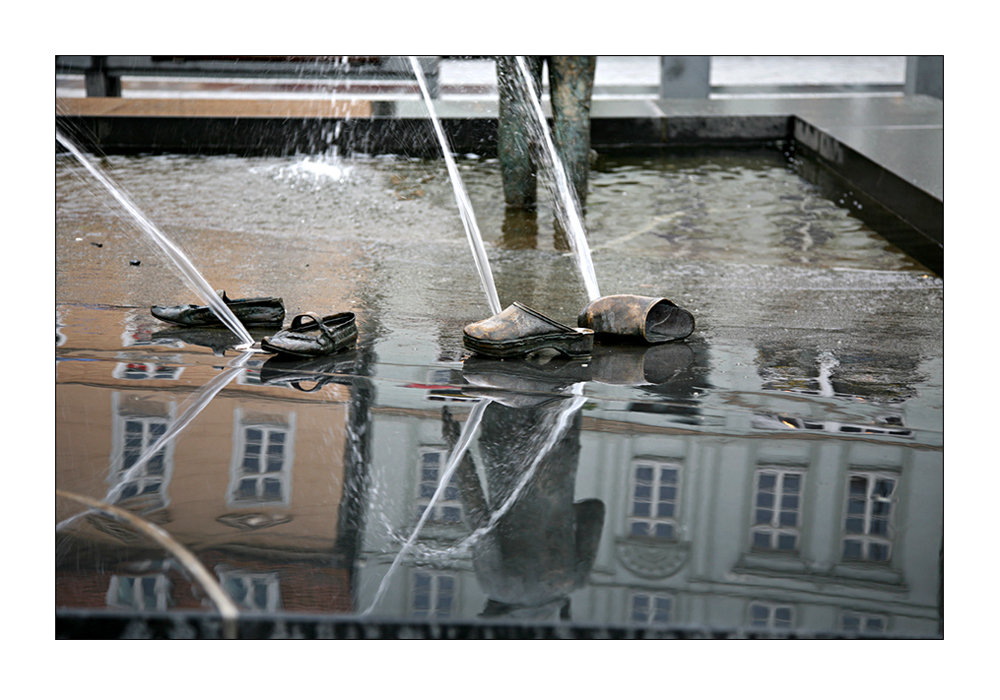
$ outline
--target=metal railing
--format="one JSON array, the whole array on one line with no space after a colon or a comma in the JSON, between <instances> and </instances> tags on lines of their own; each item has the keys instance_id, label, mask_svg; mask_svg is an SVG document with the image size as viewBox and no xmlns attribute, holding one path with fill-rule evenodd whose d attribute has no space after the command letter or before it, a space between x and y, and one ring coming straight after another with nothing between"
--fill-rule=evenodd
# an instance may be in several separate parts
<instances>
[{"instance_id":1,"label":"metal railing","mask_svg":"<svg viewBox=\"0 0 1000 700\"><path fill-rule=\"evenodd\" d=\"M338 83L361 82L411 83L415 92L416 80L406 56L56 56L56 75L84 75L86 96L120 97L122 77L143 78L169 77L202 80L215 78ZM857 83L729 85L711 85L711 56L659 56L659 85L595 86L595 95L624 96L632 94L654 95L663 98L714 98L760 96L793 96L807 94L845 95L880 94L927 94L943 100L943 56L906 56L906 77L898 83ZM432 98L441 96L440 65L446 59L491 59L486 56L464 57L422 56L420 60Z\"/></svg>"},{"instance_id":2,"label":"metal railing","mask_svg":"<svg viewBox=\"0 0 1000 700\"><path fill-rule=\"evenodd\" d=\"M313 81L337 81L360 80L417 82L407 56L56 56L56 75L83 75L87 97L120 97L122 77L176 77L202 80L214 78ZM421 56L420 60L431 96L436 98L439 94L439 56Z\"/></svg>"},{"instance_id":3,"label":"metal railing","mask_svg":"<svg viewBox=\"0 0 1000 700\"><path fill-rule=\"evenodd\" d=\"M792 96L806 94L842 95L891 93L912 95L917 94L931 95L943 100L943 56L906 56L906 75L902 82L882 83L830 83L820 84L712 85L710 81L712 56L660 56L660 83L658 93L660 98L701 98L754 95L775 96Z\"/></svg>"}]
</instances>

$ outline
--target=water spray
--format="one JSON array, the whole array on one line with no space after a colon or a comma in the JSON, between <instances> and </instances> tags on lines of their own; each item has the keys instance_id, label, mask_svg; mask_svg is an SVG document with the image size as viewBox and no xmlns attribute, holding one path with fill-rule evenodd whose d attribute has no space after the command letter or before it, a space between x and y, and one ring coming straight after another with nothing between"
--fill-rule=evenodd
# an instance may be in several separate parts
<instances>
[{"instance_id":1,"label":"water spray","mask_svg":"<svg viewBox=\"0 0 1000 700\"><path fill-rule=\"evenodd\" d=\"M199 272L184 252L163 233L130 199L125 192L96 168L90 161L72 142L57 129L56 138L110 193L115 199L132 217L139 226L160 248L176 266L183 277L223 323L244 342L236 350L246 350L253 346L255 340Z\"/></svg>"}]
</instances>

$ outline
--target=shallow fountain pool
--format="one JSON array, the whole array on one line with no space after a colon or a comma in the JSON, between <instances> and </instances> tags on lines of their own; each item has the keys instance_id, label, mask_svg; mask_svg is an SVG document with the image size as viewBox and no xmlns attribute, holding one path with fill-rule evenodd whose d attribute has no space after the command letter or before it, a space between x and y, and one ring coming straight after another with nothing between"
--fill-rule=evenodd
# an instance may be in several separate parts
<instances>
[{"instance_id":1,"label":"shallow fountain pool","mask_svg":"<svg viewBox=\"0 0 1000 700\"><path fill-rule=\"evenodd\" d=\"M384 158L110 157L100 165L187 254L210 283L234 296L282 295L288 313L356 311L360 332L357 350L303 366L237 353L229 332L186 332L151 318L149 306L197 300L170 266L74 160L57 156L57 303L56 488L119 505L158 525L201 560L242 612L241 634L276 634L276 621L308 634L598 635L745 634L940 636L943 544L943 280L892 246L858 215L867 204L860 193L822 191L799 176L795 161L777 150L600 158L592 174L585 223L601 292L665 296L695 313L697 329L686 341L651 347L601 344L587 363L545 358L499 363L468 356L461 344L461 327L489 315L443 162ZM119 521L60 497L56 503L57 633L68 636L218 634L211 598L177 559ZM505 214L497 162L465 157L458 164L485 240L502 305L518 300L570 324L588 300L568 246L544 203L536 215ZM470 447L446 484L439 484L454 444L467 437Z\"/></svg>"}]
</instances>

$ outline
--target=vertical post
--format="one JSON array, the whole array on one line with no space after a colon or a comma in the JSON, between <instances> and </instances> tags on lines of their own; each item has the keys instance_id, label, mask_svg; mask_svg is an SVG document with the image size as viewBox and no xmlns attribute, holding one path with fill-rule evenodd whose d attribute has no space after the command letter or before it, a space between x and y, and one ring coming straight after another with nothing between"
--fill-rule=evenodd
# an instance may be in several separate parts
<instances>
[{"instance_id":1,"label":"vertical post","mask_svg":"<svg viewBox=\"0 0 1000 700\"><path fill-rule=\"evenodd\" d=\"M85 71L85 88L87 97L121 97L121 77L108 75L106 71L106 56L91 56L91 67Z\"/></svg>"},{"instance_id":2,"label":"vertical post","mask_svg":"<svg viewBox=\"0 0 1000 700\"><path fill-rule=\"evenodd\" d=\"M661 67L660 98L688 98L707 99L710 94L710 56L660 56Z\"/></svg>"},{"instance_id":3,"label":"vertical post","mask_svg":"<svg viewBox=\"0 0 1000 700\"><path fill-rule=\"evenodd\" d=\"M923 94L933 96L943 101L943 55L926 55L922 56L906 56L905 95Z\"/></svg>"},{"instance_id":4,"label":"vertical post","mask_svg":"<svg viewBox=\"0 0 1000 700\"><path fill-rule=\"evenodd\" d=\"M371 449L374 426L372 411L376 398L376 388L371 378L376 357L373 350L363 348L358 351L358 363L351 381L347 421L347 438L345 442L343 461L343 486L338 518L336 539L333 551L334 565L349 570L352 590L356 579L356 561L362 546L366 514L370 504L368 502L371 478Z\"/></svg>"},{"instance_id":5,"label":"vertical post","mask_svg":"<svg viewBox=\"0 0 1000 700\"><path fill-rule=\"evenodd\" d=\"M515 56L497 56L495 60L498 80L498 124L497 143L505 201L508 207L530 210L535 208L537 199L537 168L534 156L530 128L530 116L527 101L523 99L515 81L520 80ZM536 95L540 95L542 76L542 58L538 56L524 56L535 83L527 89L535 89Z\"/></svg>"},{"instance_id":6,"label":"vertical post","mask_svg":"<svg viewBox=\"0 0 1000 700\"><path fill-rule=\"evenodd\" d=\"M590 112L597 58L596 56L551 56L549 60L549 76L554 124L553 134L556 148L581 206L586 205L591 139L591 123Z\"/></svg>"}]
</instances>

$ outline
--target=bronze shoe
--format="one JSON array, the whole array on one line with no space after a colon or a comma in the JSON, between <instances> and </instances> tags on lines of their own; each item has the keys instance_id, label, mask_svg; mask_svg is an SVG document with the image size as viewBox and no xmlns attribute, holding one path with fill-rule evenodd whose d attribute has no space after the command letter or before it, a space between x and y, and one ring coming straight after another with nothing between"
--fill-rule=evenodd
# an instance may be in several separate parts
<instances>
[{"instance_id":1,"label":"bronze shoe","mask_svg":"<svg viewBox=\"0 0 1000 700\"><path fill-rule=\"evenodd\" d=\"M306 312L295 317L288 329L280 331L273 336L262 338L261 349L268 352L301 357L318 357L335 353L354 345L358 335L355 314L351 312L336 313L322 318L311 312Z\"/></svg>"},{"instance_id":2,"label":"bronze shoe","mask_svg":"<svg viewBox=\"0 0 1000 700\"><path fill-rule=\"evenodd\" d=\"M587 305L578 318L578 325L592 329L595 333L638 337L649 343L659 343L686 338L693 332L695 323L691 313L666 299L631 295L612 295L598 298Z\"/></svg>"},{"instance_id":3,"label":"bronze shoe","mask_svg":"<svg viewBox=\"0 0 1000 700\"><path fill-rule=\"evenodd\" d=\"M513 303L501 312L487 319L467 325L463 332L465 347L478 354L499 358L521 357L543 349L551 349L570 357L589 357L592 351L594 331L584 328L572 328L557 322L518 302Z\"/></svg>"},{"instance_id":4,"label":"bronze shoe","mask_svg":"<svg viewBox=\"0 0 1000 700\"><path fill-rule=\"evenodd\" d=\"M285 312L282 299L275 297L244 298L233 300L228 298L225 291L219 291L222 300L244 326L249 327L257 326L262 327L280 326L285 316ZM225 327L209 306L199 306L192 304L185 304L171 307L157 305L150 308L151 314L157 319L179 325L193 327Z\"/></svg>"}]
</instances>

